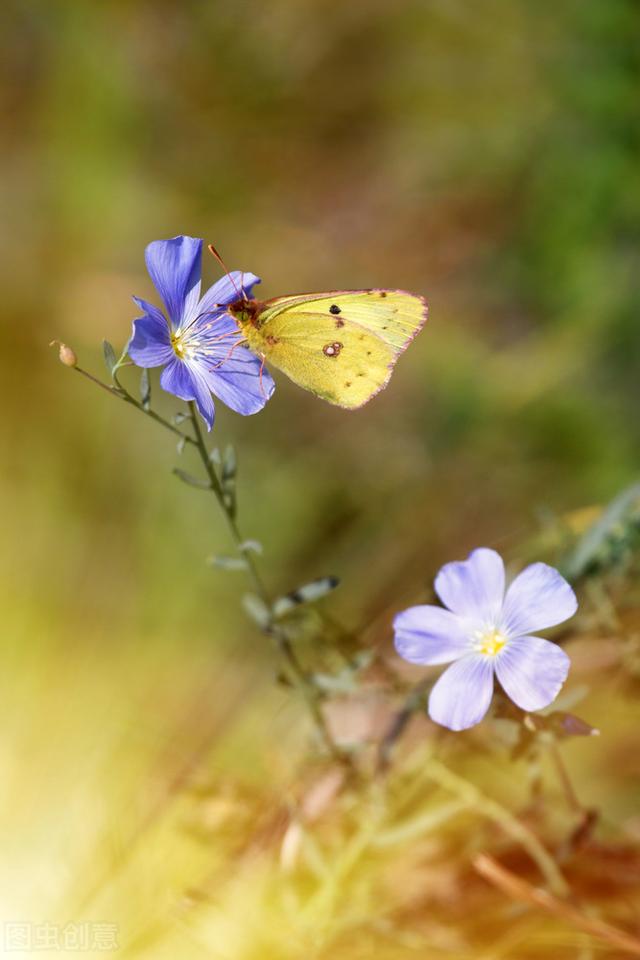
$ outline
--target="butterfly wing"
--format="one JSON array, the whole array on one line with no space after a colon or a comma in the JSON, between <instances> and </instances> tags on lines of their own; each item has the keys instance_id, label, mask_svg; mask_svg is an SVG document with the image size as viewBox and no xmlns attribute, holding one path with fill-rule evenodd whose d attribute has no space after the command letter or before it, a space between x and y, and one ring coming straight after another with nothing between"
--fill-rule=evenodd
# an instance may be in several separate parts
<instances>
[{"instance_id":1,"label":"butterfly wing","mask_svg":"<svg viewBox=\"0 0 640 960\"><path fill-rule=\"evenodd\" d=\"M297 384L330 402L351 409L362 406L387 384L396 360L425 322L428 308L423 298L396 290L343 291L283 297L266 302L259 317L258 344L251 345Z\"/></svg>"},{"instance_id":2,"label":"butterfly wing","mask_svg":"<svg viewBox=\"0 0 640 960\"><path fill-rule=\"evenodd\" d=\"M304 294L281 297L266 301L261 320L265 323L283 313L303 313L311 311L329 316L338 325L340 320L355 322L378 336L399 352L405 348L426 322L428 308L425 298L401 290L369 289L368 290L334 291L323 293Z\"/></svg>"}]
</instances>

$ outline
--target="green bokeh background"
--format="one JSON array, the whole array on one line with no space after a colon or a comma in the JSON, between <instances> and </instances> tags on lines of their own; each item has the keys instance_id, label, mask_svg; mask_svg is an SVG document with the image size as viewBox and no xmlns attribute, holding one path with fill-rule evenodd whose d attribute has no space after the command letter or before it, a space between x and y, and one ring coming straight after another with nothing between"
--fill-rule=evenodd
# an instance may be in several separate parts
<instances>
[{"instance_id":1,"label":"green bokeh background","mask_svg":"<svg viewBox=\"0 0 640 960\"><path fill-rule=\"evenodd\" d=\"M331 408L277 376L277 393L261 415L243 419L219 406L214 440L237 445L242 529L265 544L264 571L274 592L327 572L342 577L331 611L353 627L368 623L373 642L385 642L392 611L420 596L440 564L484 543L517 558L517 547L554 516L609 499L637 477L640 422L637 247L640 200L638 153L638 7L634 0L568 0L548 6L517 0L411 0L394 4L307 0L172 2L10 2L2 6L2 303L3 477L1 781L7 802L1 887L4 916L57 920L68 901L76 905L93 881L91 849L127 846L130 816L141 817L200 749L217 769L263 780L274 763L294 763L289 753L273 757L300 712L286 693L273 692L273 656L240 611L241 577L208 569L203 558L227 547L225 528L207 500L169 475L177 455L170 437L58 364L47 343L55 336L73 345L84 366L102 376L100 340L125 343L135 311L130 294L154 298L142 256L149 241L185 232L215 242L229 265L261 274L264 295L371 285L412 289L430 300L430 322L400 362L388 389L358 413ZM168 416L178 405L156 388L155 398ZM204 260L205 281L219 275L215 262Z\"/></svg>"}]
</instances>

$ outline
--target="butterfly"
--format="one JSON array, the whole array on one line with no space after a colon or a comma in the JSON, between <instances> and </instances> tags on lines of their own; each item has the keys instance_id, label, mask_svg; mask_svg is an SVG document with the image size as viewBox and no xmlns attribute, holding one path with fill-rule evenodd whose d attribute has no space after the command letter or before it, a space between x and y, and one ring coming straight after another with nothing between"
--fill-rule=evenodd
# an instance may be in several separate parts
<instances>
[{"instance_id":1,"label":"butterfly","mask_svg":"<svg viewBox=\"0 0 640 960\"><path fill-rule=\"evenodd\" d=\"M283 296L261 301L239 296L237 300L227 305L227 311L234 318L251 350L284 373L296 384L329 402L348 409L355 409L365 404L387 385L397 359L421 329L427 318L427 304L424 298L401 290L385 289L358 289Z\"/></svg>"}]
</instances>

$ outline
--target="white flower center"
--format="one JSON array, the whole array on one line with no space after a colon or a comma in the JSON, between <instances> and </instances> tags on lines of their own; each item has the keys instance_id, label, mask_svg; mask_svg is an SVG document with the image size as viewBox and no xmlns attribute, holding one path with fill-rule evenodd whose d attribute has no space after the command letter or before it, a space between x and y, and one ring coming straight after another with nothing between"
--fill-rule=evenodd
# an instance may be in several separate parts
<instances>
[{"instance_id":1,"label":"white flower center","mask_svg":"<svg viewBox=\"0 0 640 960\"><path fill-rule=\"evenodd\" d=\"M473 646L476 651L488 657L494 658L506 645L508 641L508 637L502 632L494 627L486 630L479 630L474 632L473 639Z\"/></svg>"}]
</instances>

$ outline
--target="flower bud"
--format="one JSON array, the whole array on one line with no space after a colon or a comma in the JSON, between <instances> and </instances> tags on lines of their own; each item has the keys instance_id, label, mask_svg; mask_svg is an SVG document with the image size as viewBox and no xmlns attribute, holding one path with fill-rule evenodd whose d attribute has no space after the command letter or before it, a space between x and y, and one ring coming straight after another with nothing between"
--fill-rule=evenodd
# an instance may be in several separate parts
<instances>
[{"instance_id":1,"label":"flower bud","mask_svg":"<svg viewBox=\"0 0 640 960\"><path fill-rule=\"evenodd\" d=\"M59 349L59 358L60 362L69 367L73 367L77 366L78 359L73 349L60 341L54 339L49 346L58 345Z\"/></svg>"}]
</instances>

